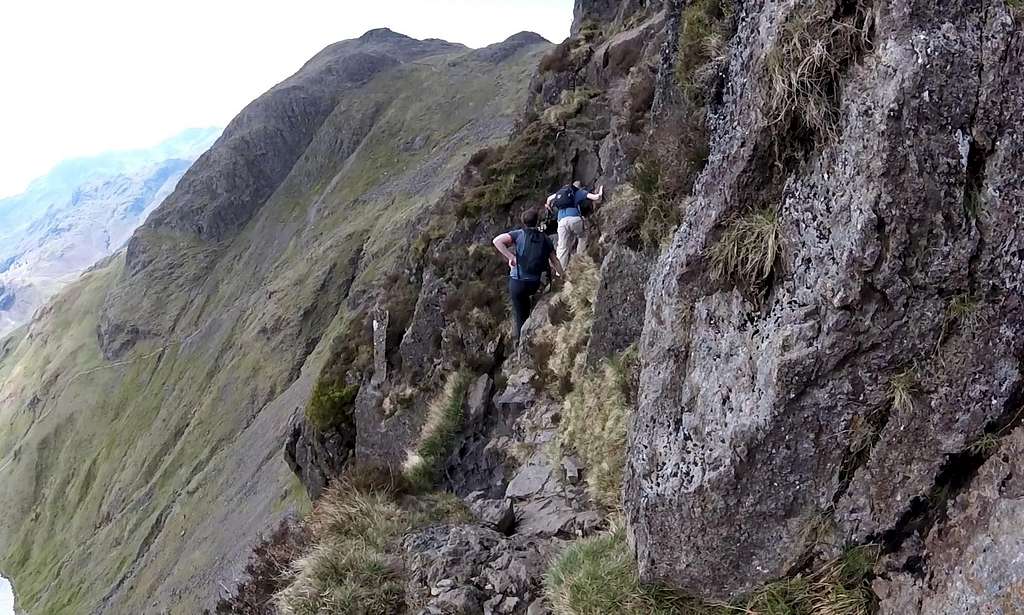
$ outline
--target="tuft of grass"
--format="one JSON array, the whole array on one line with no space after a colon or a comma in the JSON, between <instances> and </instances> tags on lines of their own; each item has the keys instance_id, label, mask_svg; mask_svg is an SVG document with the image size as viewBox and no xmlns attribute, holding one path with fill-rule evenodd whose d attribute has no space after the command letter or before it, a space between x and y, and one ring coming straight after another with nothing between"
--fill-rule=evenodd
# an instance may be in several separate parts
<instances>
[{"instance_id":1,"label":"tuft of grass","mask_svg":"<svg viewBox=\"0 0 1024 615\"><path fill-rule=\"evenodd\" d=\"M967 450L970 454L987 457L997 450L1002 443L1002 439L999 435L991 433L986 433L973 441L968 445Z\"/></svg>"},{"instance_id":2,"label":"tuft of grass","mask_svg":"<svg viewBox=\"0 0 1024 615\"><path fill-rule=\"evenodd\" d=\"M781 254L780 224L776 210L769 208L764 208L734 219L728 223L725 231L709 252L712 277L719 280L729 280L744 284L752 290L760 290L775 270Z\"/></svg>"},{"instance_id":3,"label":"tuft of grass","mask_svg":"<svg viewBox=\"0 0 1024 615\"><path fill-rule=\"evenodd\" d=\"M607 615L613 613L621 615L673 615L689 612L682 610L688 601L680 595L659 587L640 583L634 559L626 543L625 530L621 523L617 523L608 533L576 541L569 546L550 566L545 577L545 592L554 615Z\"/></svg>"},{"instance_id":4,"label":"tuft of grass","mask_svg":"<svg viewBox=\"0 0 1024 615\"><path fill-rule=\"evenodd\" d=\"M273 599L280 615L319 615L325 613L357 613L363 615L389 615L404 611L404 579L400 560L394 549L402 535L414 529L443 521L468 519L468 513L455 496L446 493L400 500L395 482L365 481L360 485L345 479L325 490L306 523L311 540L306 552L294 560L282 574L283 587Z\"/></svg>"},{"instance_id":5,"label":"tuft of grass","mask_svg":"<svg viewBox=\"0 0 1024 615\"><path fill-rule=\"evenodd\" d=\"M574 89L561 92L559 104L550 107L544 110L542 117L545 122L550 125L556 127L563 127L567 121L576 116L584 109L589 101L595 94L591 90L585 89Z\"/></svg>"},{"instance_id":6,"label":"tuft of grass","mask_svg":"<svg viewBox=\"0 0 1024 615\"><path fill-rule=\"evenodd\" d=\"M540 365L541 371L551 375L550 381L556 384L556 394L566 394L571 388L576 374L582 373L585 350L593 323L594 306L600 277L599 268L590 256L585 254L575 254L570 262L565 285L556 299L556 307L560 305L565 308L567 319L540 332L537 337L541 344L550 343L550 352L539 352L535 355L538 360L548 359Z\"/></svg>"},{"instance_id":7,"label":"tuft of grass","mask_svg":"<svg viewBox=\"0 0 1024 615\"><path fill-rule=\"evenodd\" d=\"M1018 20L1024 19L1024 0L1006 0L1007 7L1013 17Z\"/></svg>"},{"instance_id":8,"label":"tuft of grass","mask_svg":"<svg viewBox=\"0 0 1024 615\"><path fill-rule=\"evenodd\" d=\"M641 583L620 522L616 523L608 533L576 541L552 562L545 579L545 592L555 615L604 615L610 613L630 615L869 615L877 609L877 599L867 583L881 553L876 545L855 547L811 573L782 579L758 588L747 597L729 604L703 602L659 586Z\"/></svg>"},{"instance_id":9,"label":"tuft of grass","mask_svg":"<svg viewBox=\"0 0 1024 615\"><path fill-rule=\"evenodd\" d=\"M595 501L608 508L619 507L625 458L627 426L632 404L629 373L636 368L637 354L635 348L631 348L618 357L585 374L564 401L562 417L558 427L559 445L574 451L586 468L585 477L590 495Z\"/></svg>"},{"instance_id":10,"label":"tuft of grass","mask_svg":"<svg viewBox=\"0 0 1024 615\"><path fill-rule=\"evenodd\" d=\"M640 197L641 207L639 233L642 244L652 248L658 248L679 223L681 218L679 209L674 205L672 196L666 187L663 177L665 172L662 163L651 157L643 157L634 164L632 182Z\"/></svg>"},{"instance_id":11,"label":"tuft of grass","mask_svg":"<svg viewBox=\"0 0 1024 615\"><path fill-rule=\"evenodd\" d=\"M767 87L767 103L771 123L788 123L793 118L815 133L830 139L835 138L837 131L839 98L842 74L850 63L870 47L870 32L873 26L872 14L858 2L850 15L843 15L843 4L835 0L812 0L799 3L782 27L777 44L766 54L764 64L764 77Z\"/></svg>"},{"instance_id":12,"label":"tuft of grass","mask_svg":"<svg viewBox=\"0 0 1024 615\"><path fill-rule=\"evenodd\" d=\"M389 543L412 525L408 516L385 491L362 492L343 483L329 488L317 503L309 523L314 540L310 550L291 564L286 587L277 594L275 601L281 615L311 615L329 612L347 612L386 615L396 611L402 606L403 584L399 568L386 551Z\"/></svg>"},{"instance_id":13,"label":"tuft of grass","mask_svg":"<svg viewBox=\"0 0 1024 615\"><path fill-rule=\"evenodd\" d=\"M687 4L682 13L678 38L678 52L675 70L677 81L682 91L691 100L701 103L706 97L706 90L711 79L721 68L727 60L727 43L730 33L734 10L730 0L696 0Z\"/></svg>"},{"instance_id":14,"label":"tuft of grass","mask_svg":"<svg viewBox=\"0 0 1024 615\"><path fill-rule=\"evenodd\" d=\"M404 474L413 489L422 492L434 486L444 462L452 450L455 439L462 427L463 421L465 396L470 383L470 374L464 370L451 375L440 395L432 401L428 409L427 418L422 428L419 442L415 451L410 454L406 462Z\"/></svg>"},{"instance_id":15,"label":"tuft of grass","mask_svg":"<svg viewBox=\"0 0 1024 615\"><path fill-rule=\"evenodd\" d=\"M962 329L969 330L974 330L978 324L977 319L978 311L981 305L981 300L968 293L962 293L952 297L946 311L945 322L948 324L958 324Z\"/></svg>"},{"instance_id":16,"label":"tuft of grass","mask_svg":"<svg viewBox=\"0 0 1024 615\"><path fill-rule=\"evenodd\" d=\"M888 390L888 394L894 409L905 412L911 410L914 404L914 398L918 391L917 375L913 368L908 368L893 376L890 380Z\"/></svg>"},{"instance_id":17,"label":"tuft of grass","mask_svg":"<svg viewBox=\"0 0 1024 615\"><path fill-rule=\"evenodd\" d=\"M516 134L508 144L489 152L478 168L478 179L470 182L455 209L458 218L475 218L484 212L507 207L520 198L531 196L538 192L549 188L556 183L558 173L555 169L553 147L557 129L541 118L535 118Z\"/></svg>"},{"instance_id":18,"label":"tuft of grass","mask_svg":"<svg viewBox=\"0 0 1024 615\"><path fill-rule=\"evenodd\" d=\"M939 336L936 343L936 353L952 330L956 329L966 335L975 334L981 327L981 319L979 313L982 303L980 299L968 293L961 293L951 297L945 311Z\"/></svg>"},{"instance_id":19,"label":"tuft of grass","mask_svg":"<svg viewBox=\"0 0 1024 615\"><path fill-rule=\"evenodd\" d=\"M352 412L354 402L359 391L359 385L346 385L334 382L328 382L321 380L316 385L306 409L306 416L310 423L320 432L336 431L350 425L353 419Z\"/></svg>"}]
</instances>

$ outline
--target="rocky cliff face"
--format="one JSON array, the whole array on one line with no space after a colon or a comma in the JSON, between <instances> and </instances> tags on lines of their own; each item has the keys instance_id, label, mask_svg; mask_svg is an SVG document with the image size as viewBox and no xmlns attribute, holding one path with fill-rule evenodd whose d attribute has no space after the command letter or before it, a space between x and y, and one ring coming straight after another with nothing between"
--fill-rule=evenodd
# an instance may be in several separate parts
<instances>
[{"instance_id":1,"label":"rocky cliff face","mask_svg":"<svg viewBox=\"0 0 1024 615\"><path fill-rule=\"evenodd\" d=\"M480 51L378 31L329 48L242 113L119 255L67 291L29 329L0 344L0 414L12 427L0 433L0 480L19 489L0 514L0 554L30 612L184 612L214 603L218 584L244 583L217 607L228 613L346 612L353 599L387 613L714 613L722 601L749 610L766 583L811 583L824 594L784 596L824 610L835 586L849 593L848 613L1013 613L1020 609L1018 456L1021 364L1021 32L1016 8L999 3L846 2L578 1L570 39L553 47L526 33ZM594 242L572 263L568 280L540 298L518 353L508 338L503 266L488 243L522 211L571 178L605 185L610 199L590 221ZM294 539L285 524L239 578L255 535L304 507L306 492L319 502ZM849 552L876 554L839 586L820 572ZM401 498L358 490L381 471L404 488ZM82 563L100 551L116 554L103 564ZM76 544L62 539L56 527L75 527Z\"/></svg>"},{"instance_id":2,"label":"rocky cliff face","mask_svg":"<svg viewBox=\"0 0 1024 615\"><path fill-rule=\"evenodd\" d=\"M922 3L912 2L749 2L737 13L721 98L713 113L710 156L670 247L661 255L648 289L640 399L630 436L630 460L625 501L642 574L714 598L730 597L854 544L883 543L888 554L877 584L886 595L883 612L1010 613L1020 609L1020 573L1004 556L1020 538L1003 523L1020 511L1013 489L992 487L993 474L1006 476L1021 408L1021 150L1021 30L1003 3ZM724 250L754 250L764 267L751 278L721 256ZM987 542L1001 554L971 555ZM799 46L808 39L823 47L815 52Z\"/></svg>"}]
</instances>

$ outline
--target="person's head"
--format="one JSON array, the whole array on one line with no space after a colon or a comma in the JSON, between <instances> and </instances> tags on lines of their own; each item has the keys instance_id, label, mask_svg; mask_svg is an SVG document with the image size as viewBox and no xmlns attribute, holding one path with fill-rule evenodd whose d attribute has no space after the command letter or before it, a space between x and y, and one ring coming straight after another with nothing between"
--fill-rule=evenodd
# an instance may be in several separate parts
<instances>
[{"instance_id":1,"label":"person's head","mask_svg":"<svg viewBox=\"0 0 1024 615\"><path fill-rule=\"evenodd\" d=\"M539 222L539 216L537 210L534 208L530 208L522 213L520 220L523 226L529 228L534 228L538 226Z\"/></svg>"},{"instance_id":2,"label":"person's head","mask_svg":"<svg viewBox=\"0 0 1024 615\"><path fill-rule=\"evenodd\" d=\"M572 184L573 187L577 189L581 189L582 187L582 182L579 180L575 180Z\"/></svg>"}]
</instances>

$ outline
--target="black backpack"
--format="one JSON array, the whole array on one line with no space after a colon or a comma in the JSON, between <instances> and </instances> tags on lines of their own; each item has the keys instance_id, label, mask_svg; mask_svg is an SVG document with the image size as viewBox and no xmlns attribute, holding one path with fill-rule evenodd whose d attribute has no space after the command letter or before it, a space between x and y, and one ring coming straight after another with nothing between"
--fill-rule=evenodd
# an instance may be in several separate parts
<instances>
[{"instance_id":1,"label":"black backpack","mask_svg":"<svg viewBox=\"0 0 1024 615\"><path fill-rule=\"evenodd\" d=\"M560 210L570 208L575 206L575 197L576 189L571 185L567 185L556 192L553 204L556 209Z\"/></svg>"},{"instance_id":2,"label":"black backpack","mask_svg":"<svg viewBox=\"0 0 1024 615\"><path fill-rule=\"evenodd\" d=\"M546 248L546 236L536 229L523 228L523 245L516 255L518 272L521 278L523 273L533 276L539 276L548 270L548 256Z\"/></svg>"}]
</instances>

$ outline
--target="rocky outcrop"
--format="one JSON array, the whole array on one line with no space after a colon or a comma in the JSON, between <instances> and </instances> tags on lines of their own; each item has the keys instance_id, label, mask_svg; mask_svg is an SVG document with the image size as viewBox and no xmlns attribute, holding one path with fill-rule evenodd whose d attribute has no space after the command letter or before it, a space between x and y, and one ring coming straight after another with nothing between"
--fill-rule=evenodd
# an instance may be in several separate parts
<instances>
[{"instance_id":1,"label":"rocky outcrop","mask_svg":"<svg viewBox=\"0 0 1024 615\"><path fill-rule=\"evenodd\" d=\"M407 536L403 542L410 574L407 595L424 603L421 615L470 615L482 613L497 615L519 615L540 610L541 580L549 560L557 553L559 545L523 536L506 537L495 531L468 525L435 527Z\"/></svg>"},{"instance_id":2,"label":"rocky outcrop","mask_svg":"<svg viewBox=\"0 0 1024 615\"><path fill-rule=\"evenodd\" d=\"M333 478L341 474L352 455L355 447L354 432L346 430L332 430L326 433L319 432L299 415L292 419L288 436L284 446L284 458L289 467L305 488L311 499L317 499Z\"/></svg>"},{"instance_id":3,"label":"rocky outcrop","mask_svg":"<svg viewBox=\"0 0 1024 615\"><path fill-rule=\"evenodd\" d=\"M618 247L611 250L600 267L600 282L594 304L594 319L587 347L587 363L592 366L604 359L610 358L624 351L639 340L643 328L645 308L645 287L650 274L650 261L642 255L625 248Z\"/></svg>"},{"instance_id":4,"label":"rocky outcrop","mask_svg":"<svg viewBox=\"0 0 1024 615\"><path fill-rule=\"evenodd\" d=\"M874 590L881 597L881 613L923 615L927 613L1005 615L1024 611L1024 572L1019 563L1024 544L1021 528L1024 523L1024 471L1021 462L1024 451L1024 431L1019 429L1002 437L997 444L999 448L978 470L965 491L948 503L947 520L927 536L922 556L917 554L918 570L895 569L875 581Z\"/></svg>"},{"instance_id":5,"label":"rocky outcrop","mask_svg":"<svg viewBox=\"0 0 1024 615\"><path fill-rule=\"evenodd\" d=\"M860 31L860 46L825 39L825 48L848 59L840 72L827 76L836 90L832 119L821 126L805 116L807 98L781 118L809 130L801 137L780 123L770 71L793 71L794 66L767 64L807 22L804 4L765 2L745 7L730 47L722 104L714 112L711 155L680 228L656 267L650 283L641 352L643 364L639 405L631 430L626 502L630 531L644 579L664 581L701 596L724 599L795 570L813 554L815 528L834 524L833 548L879 540L894 549L918 533L945 533L938 515L921 514L946 507L941 494L953 474L972 491L972 469L962 455L991 428L1008 423L1019 407L1022 375L1021 236L1021 178L1010 161L1022 150L1020 81L1022 36L1003 4L947 3L941 8L911 0L905 2L838 4L826 14ZM777 259L768 255L769 275L750 286L711 267L716 245L743 216L765 208L775 213L768 232L781 246ZM1004 592L1012 573L984 571L1001 557L997 554L970 574L993 582L976 595ZM927 571L961 556L929 551L907 554ZM934 612L975 612L937 595ZM948 532L988 532L959 520ZM939 569L935 584L957 583ZM765 238L751 250L769 251ZM979 565L965 554L961 567ZM965 542L988 540L980 533Z\"/></svg>"}]
</instances>

